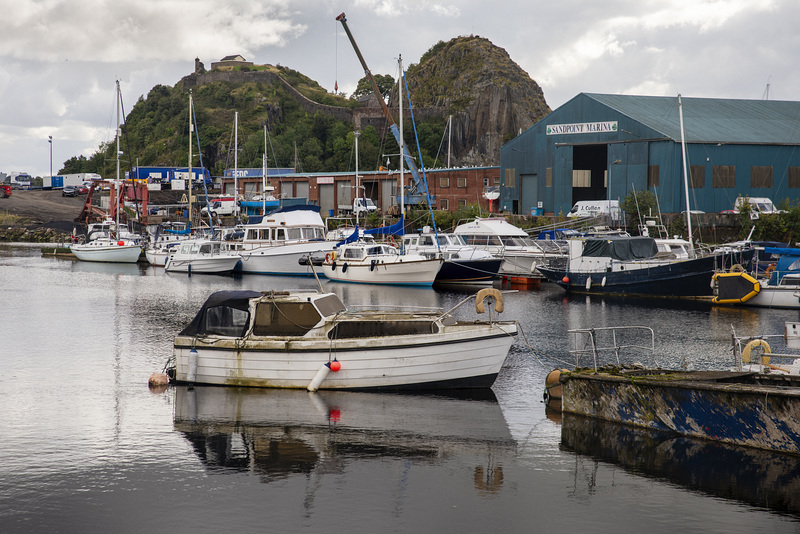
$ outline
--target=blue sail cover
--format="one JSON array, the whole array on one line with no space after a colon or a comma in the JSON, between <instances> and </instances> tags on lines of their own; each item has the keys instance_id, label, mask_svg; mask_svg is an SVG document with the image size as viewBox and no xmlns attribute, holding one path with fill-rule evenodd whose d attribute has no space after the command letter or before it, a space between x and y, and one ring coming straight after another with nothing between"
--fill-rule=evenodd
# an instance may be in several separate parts
<instances>
[{"instance_id":1,"label":"blue sail cover","mask_svg":"<svg viewBox=\"0 0 800 534\"><path fill-rule=\"evenodd\" d=\"M766 254L775 254L780 256L777 262L777 264L770 277L769 282L770 285L777 285L779 279L788 273L796 273L800 268L800 249L796 248L765 247L764 250Z\"/></svg>"},{"instance_id":2,"label":"blue sail cover","mask_svg":"<svg viewBox=\"0 0 800 534\"><path fill-rule=\"evenodd\" d=\"M353 242L359 239L359 230L358 226L356 226L353 233L352 234L336 244L334 248L338 247L341 245Z\"/></svg>"},{"instance_id":3,"label":"blue sail cover","mask_svg":"<svg viewBox=\"0 0 800 534\"><path fill-rule=\"evenodd\" d=\"M389 226L380 227L372 229L364 230L364 234L374 235L383 234L394 235L401 236L405 234L404 229L404 217L401 217L400 221L396 223Z\"/></svg>"}]
</instances>

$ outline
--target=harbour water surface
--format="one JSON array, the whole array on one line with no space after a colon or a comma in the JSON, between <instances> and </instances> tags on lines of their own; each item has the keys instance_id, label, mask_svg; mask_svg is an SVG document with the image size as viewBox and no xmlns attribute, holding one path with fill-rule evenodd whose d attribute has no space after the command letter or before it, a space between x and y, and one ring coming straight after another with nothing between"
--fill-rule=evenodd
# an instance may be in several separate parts
<instances>
[{"instance_id":1,"label":"harbour water surface","mask_svg":"<svg viewBox=\"0 0 800 534\"><path fill-rule=\"evenodd\" d=\"M171 352L171 341L213 290L314 288L314 279L255 276L234 277L173 275L148 266L94 264L41 256L40 246L0 245L0 298L3 336L0 363L0 532L330 531L335 532L797 532L800 527L800 458L648 433L551 413L541 401L546 372L569 363L567 329L638 324L655 329L657 355L664 366L729 368L731 326L740 334L782 333L784 320L799 320L797 311L726 309L703 302L568 297L557 287L506 294L503 318L518 320L522 330L493 389L478 395L434 395L283 391L181 386L155 392L146 387L150 373L161 371ZM392 304L452 308L472 291L355 286L322 281L348 304ZM476 317L473 306L458 310L460 317Z\"/></svg>"}]
</instances>

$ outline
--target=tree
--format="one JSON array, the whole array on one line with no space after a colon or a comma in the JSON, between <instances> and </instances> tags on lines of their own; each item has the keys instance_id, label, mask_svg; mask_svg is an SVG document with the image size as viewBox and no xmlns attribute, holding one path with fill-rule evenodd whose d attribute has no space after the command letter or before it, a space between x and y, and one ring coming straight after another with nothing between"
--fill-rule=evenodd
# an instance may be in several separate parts
<instances>
[{"instance_id":1,"label":"tree","mask_svg":"<svg viewBox=\"0 0 800 534\"><path fill-rule=\"evenodd\" d=\"M641 191L633 191L624 197L620 205L621 210L625 212L628 218L629 227L637 228L639 224L644 224L644 217L652 215L659 216L658 202L655 194L650 191L645 190Z\"/></svg>"},{"instance_id":2,"label":"tree","mask_svg":"<svg viewBox=\"0 0 800 534\"><path fill-rule=\"evenodd\" d=\"M378 74L373 76L384 99L386 99L395 84L394 78L390 75L382 75ZM373 93L374 91L372 84L368 77L366 76L359 81L356 89L351 98L356 99Z\"/></svg>"}]
</instances>

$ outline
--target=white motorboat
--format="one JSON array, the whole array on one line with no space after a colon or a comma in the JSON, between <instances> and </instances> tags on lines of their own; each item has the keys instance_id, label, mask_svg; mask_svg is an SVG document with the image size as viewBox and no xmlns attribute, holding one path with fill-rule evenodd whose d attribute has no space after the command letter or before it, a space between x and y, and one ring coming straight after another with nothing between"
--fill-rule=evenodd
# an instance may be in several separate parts
<instances>
[{"instance_id":1,"label":"white motorboat","mask_svg":"<svg viewBox=\"0 0 800 534\"><path fill-rule=\"evenodd\" d=\"M492 386L518 330L515 321L496 321L492 315L503 310L502 294L495 288L486 288L461 302L476 298L476 312L485 312L486 301L490 302L488 321L457 321L451 313L435 309L347 309L335 293L291 292L220 291L211 295L193 320L174 338L174 379L180 382L240 386L319 389L433 389L487 387Z\"/></svg>"},{"instance_id":2,"label":"white motorboat","mask_svg":"<svg viewBox=\"0 0 800 534\"><path fill-rule=\"evenodd\" d=\"M523 230L511 224L503 217L492 218L477 218L472 221L458 225L453 232L462 237L466 245L479 250L483 250L497 257L502 257L504 261L500 268L500 274L511 275L535 275L537 266L547 266L555 262L563 262L564 254L556 247L545 250Z\"/></svg>"},{"instance_id":3,"label":"white motorboat","mask_svg":"<svg viewBox=\"0 0 800 534\"><path fill-rule=\"evenodd\" d=\"M343 282L417 286L432 286L443 263L442 257L427 258L418 254L401 254L398 248L392 245L360 239L354 242L342 244L326 254L324 261L321 265L322 273L331 280Z\"/></svg>"},{"instance_id":4,"label":"white motorboat","mask_svg":"<svg viewBox=\"0 0 800 534\"><path fill-rule=\"evenodd\" d=\"M503 259L492 255L488 252L467 246L462 237L456 234L439 232L433 234L427 226L421 234L407 234L403 236L403 251L407 254L419 254L429 258L443 257L444 261L433 283L462 284L490 284L498 275Z\"/></svg>"},{"instance_id":5,"label":"white motorboat","mask_svg":"<svg viewBox=\"0 0 800 534\"><path fill-rule=\"evenodd\" d=\"M243 261L241 268L243 273L283 275L300 275L309 276L313 275L310 266L300 266L299 260L315 253L322 255L332 250L336 242L325 240L325 226L319 214L319 207L309 205L283 208L261 218L255 216L256 222L245 224L243 239L236 244Z\"/></svg>"},{"instance_id":6,"label":"white motorboat","mask_svg":"<svg viewBox=\"0 0 800 534\"><path fill-rule=\"evenodd\" d=\"M190 225L183 222L169 222L160 224L146 246L145 251L145 255L150 265L164 267L170 254L176 251L181 243L192 238Z\"/></svg>"},{"instance_id":7,"label":"white motorboat","mask_svg":"<svg viewBox=\"0 0 800 534\"><path fill-rule=\"evenodd\" d=\"M762 277L747 272L742 268L737 268L729 272L718 272L713 275L714 285L713 303L746 306L793 309L800 309L800 249L787 247L764 247L765 256L778 259L771 260Z\"/></svg>"},{"instance_id":8,"label":"white motorboat","mask_svg":"<svg viewBox=\"0 0 800 534\"><path fill-rule=\"evenodd\" d=\"M220 274L233 272L242 257L234 250L230 248L227 242L204 238L183 241L179 248L167 258L165 268L166 272L182 272L192 274L196 273L213 274Z\"/></svg>"}]
</instances>

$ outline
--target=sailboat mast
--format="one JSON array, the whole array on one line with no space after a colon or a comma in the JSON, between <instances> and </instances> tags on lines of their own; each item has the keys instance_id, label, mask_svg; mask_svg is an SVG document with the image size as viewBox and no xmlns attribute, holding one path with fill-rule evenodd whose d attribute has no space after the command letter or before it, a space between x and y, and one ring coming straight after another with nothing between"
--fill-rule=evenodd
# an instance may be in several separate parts
<instances>
[{"instance_id":1,"label":"sailboat mast","mask_svg":"<svg viewBox=\"0 0 800 534\"><path fill-rule=\"evenodd\" d=\"M359 204L360 194L359 184L358 163L359 159L358 156L358 140L360 135L360 131L354 131L355 143L355 201L354 203L356 219L356 227L358 227L359 222L360 202Z\"/></svg>"},{"instance_id":2,"label":"sailboat mast","mask_svg":"<svg viewBox=\"0 0 800 534\"><path fill-rule=\"evenodd\" d=\"M404 226L404 164L405 144L403 130L403 88L402 90L403 74L402 59L400 55L398 58L399 74L398 80L399 110L400 154L400 202L401 220Z\"/></svg>"},{"instance_id":3,"label":"sailboat mast","mask_svg":"<svg viewBox=\"0 0 800 534\"><path fill-rule=\"evenodd\" d=\"M119 234L119 209L120 187L120 138L121 134L120 127L120 88L119 79L116 82L116 161L116 174L114 194L115 198L113 204L115 211L115 234Z\"/></svg>"},{"instance_id":4,"label":"sailboat mast","mask_svg":"<svg viewBox=\"0 0 800 534\"><path fill-rule=\"evenodd\" d=\"M264 141L265 145L263 157L262 188L262 215L266 215L267 174L267 128L265 122L264 127Z\"/></svg>"},{"instance_id":5,"label":"sailboat mast","mask_svg":"<svg viewBox=\"0 0 800 534\"><path fill-rule=\"evenodd\" d=\"M678 95L679 116L681 135L682 154L686 208L686 214L688 237L690 248L690 253L691 257L695 257L695 252L693 243L689 199L689 188L687 166L687 160L684 125L682 107L681 95L679 93Z\"/></svg>"},{"instance_id":6,"label":"sailboat mast","mask_svg":"<svg viewBox=\"0 0 800 534\"><path fill-rule=\"evenodd\" d=\"M238 217L238 111L235 112L234 136L235 136L234 157L234 212Z\"/></svg>"},{"instance_id":7,"label":"sailboat mast","mask_svg":"<svg viewBox=\"0 0 800 534\"><path fill-rule=\"evenodd\" d=\"M189 141L188 164L189 199L189 222L193 221L193 204L194 206L193 197L192 162L192 139L194 131L194 124L192 119L193 113L193 94L190 88L189 95Z\"/></svg>"}]
</instances>

